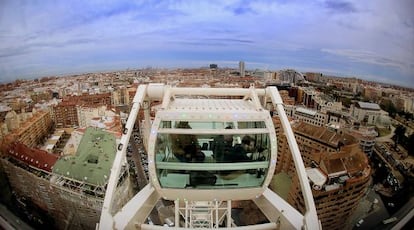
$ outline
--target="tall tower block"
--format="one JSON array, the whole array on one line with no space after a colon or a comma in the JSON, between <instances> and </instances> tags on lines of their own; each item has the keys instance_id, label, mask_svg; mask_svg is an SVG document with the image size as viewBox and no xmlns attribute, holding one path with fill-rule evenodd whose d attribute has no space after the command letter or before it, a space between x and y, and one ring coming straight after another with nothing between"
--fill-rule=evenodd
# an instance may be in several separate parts
<instances>
[{"instance_id":1,"label":"tall tower block","mask_svg":"<svg viewBox=\"0 0 414 230\"><path fill-rule=\"evenodd\" d=\"M245 77L245 65L244 61L240 61L239 64L239 69L240 75L241 77Z\"/></svg>"}]
</instances>

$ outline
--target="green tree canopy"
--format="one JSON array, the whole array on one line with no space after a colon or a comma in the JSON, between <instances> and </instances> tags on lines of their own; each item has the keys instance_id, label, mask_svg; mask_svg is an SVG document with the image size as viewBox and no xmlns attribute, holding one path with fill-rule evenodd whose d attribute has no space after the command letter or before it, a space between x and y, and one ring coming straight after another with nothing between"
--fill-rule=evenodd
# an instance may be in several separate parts
<instances>
[{"instance_id":1,"label":"green tree canopy","mask_svg":"<svg viewBox=\"0 0 414 230\"><path fill-rule=\"evenodd\" d=\"M394 118L397 112L398 112L397 109L391 101L387 99L383 100L382 100L380 104L381 109L383 109L383 110L388 112L390 116Z\"/></svg>"},{"instance_id":2,"label":"green tree canopy","mask_svg":"<svg viewBox=\"0 0 414 230\"><path fill-rule=\"evenodd\" d=\"M409 155L414 156L414 134L412 134L408 137L407 150Z\"/></svg>"},{"instance_id":3,"label":"green tree canopy","mask_svg":"<svg viewBox=\"0 0 414 230\"><path fill-rule=\"evenodd\" d=\"M394 132L394 136L392 137L393 141L394 139L395 147L403 141L405 137L406 128L402 125L397 125L395 130Z\"/></svg>"}]
</instances>

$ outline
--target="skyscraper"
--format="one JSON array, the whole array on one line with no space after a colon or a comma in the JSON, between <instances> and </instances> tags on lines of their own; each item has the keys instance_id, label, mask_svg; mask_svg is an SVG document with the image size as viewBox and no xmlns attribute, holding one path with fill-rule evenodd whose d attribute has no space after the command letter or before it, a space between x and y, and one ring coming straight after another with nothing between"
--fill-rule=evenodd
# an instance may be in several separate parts
<instances>
[{"instance_id":1,"label":"skyscraper","mask_svg":"<svg viewBox=\"0 0 414 230\"><path fill-rule=\"evenodd\" d=\"M245 77L245 65L244 61L240 61L239 64L239 69L240 75L241 77Z\"/></svg>"}]
</instances>

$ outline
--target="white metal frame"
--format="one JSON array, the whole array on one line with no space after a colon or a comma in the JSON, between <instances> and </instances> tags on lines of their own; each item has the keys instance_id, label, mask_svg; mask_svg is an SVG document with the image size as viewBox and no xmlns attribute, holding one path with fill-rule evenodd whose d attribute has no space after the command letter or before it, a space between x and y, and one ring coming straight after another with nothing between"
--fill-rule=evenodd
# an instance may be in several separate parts
<instances>
[{"instance_id":1,"label":"white metal frame","mask_svg":"<svg viewBox=\"0 0 414 230\"><path fill-rule=\"evenodd\" d=\"M270 224L255 225L254 229L273 229L277 226L282 227L312 229L321 229L313 199L312 193L298 146L283 107L283 102L276 87L268 87L265 89L255 89L252 87L248 89L232 88L172 88L159 84L152 84L148 85L140 85L134 98L131 111L127 121L125 132L122 136L112 168L103 205L100 222L96 227L100 229L122 229L126 228L155 229L161 229L163 226L159 226L144 224L149 213L156 203L160 198L158 191L153 186L153 181L152 181L138 193L120 210L113 210L114 196L121 167L125 161L126 153L125 153L136 119L139 110L142 105L150 100L163 98L161 109L166 109L171 98L178 94L185 95L214 95L231 96L246 95L257 104L260 104L259 96L263 97L266 104L267 97L271 99L273 105L277 111L291 151L304 198L306 213L303 215L272 191L266 188L261 196L258 196L254 201L261 209L271 222ZM156 138L150 132L149 108L144 108L146 132L144 132L144 137ZM231 229L248 229L253 226L245 226L243 227L236 227ZM176 224L178 224L178 212L176 210ZM144 140L144 143L150 143L152 141ZM259 106L255 109L262 110ZM181 229L176 226L175 229ZM153 180L157 180L153 176ZM154 162L149 161L150 164Z\"/></svg>"},{"instance_id":2,"label":"white metal frame","mask_svg":"<svg viewBox=\"0 0 414 230\"><path fill-rule=\"evenodd\" d=\"M224 122L231 122L235 119L232 115L236 110L211 108L208 113L206 110L197 110L197 106L193 106L184 105L184 109L174 109L174 101L189 102L190 100L183 100L184 97L205 96L215 98L220 101L218 98L231 96L241 98L236 100L226 100L231 102L250 101L249 105L254 107L239 112L242 114L248 114L250 118L245 118L246 122L250 119L263 120L267 127L264 131L259 129L243 129L243 133L255 133L264 132L268 134L271 142L271 161L266 180L261 188L255 188L243 189L243 193L239 193L239 199L252 199L257 196L261 195L270 182L276 164L277 152L277 143L272 120L268 112L262 108L258 95L258 91L252 87L248 89L234 88L171 88L166 86L162 89L156 89L158 98L163 98L160 110L157 113L157 115L152 124L151 130L146 137L148 137L148 148L149 162L155 161L154 155L156 139L158 133L167 133L172 131L158 129L160 121L159 117L168 117L172 120L180 120L185 119L179 115L184 112L188 115L184 118L189 121L195 121L199 120L206 121L217 121L217 119ZM190 192L184 192L180 189L162 189L157 178L155 164L149 164L149 170L152 184L164 199L174 200L176 196L181 196L181 199L187 199L196 200L205 199L207 200L222 199L226 200L235 198L226 189L214 190L200 190L196 193ZM221 133L217 130L203 130L197 129L197 133L208 134ZM182 134L189 133L193 130L177 129L173 133ZM217 117L209 117L210 112L217 115ZM233 129L225 132L241 132ZM148 92L148 95L156 95L156 93ZM194 162L191 166L196 166ZM262 88L262 97L264 91ZM156 87L152 87L151 91Z\"/></svg>"}]
</instances>

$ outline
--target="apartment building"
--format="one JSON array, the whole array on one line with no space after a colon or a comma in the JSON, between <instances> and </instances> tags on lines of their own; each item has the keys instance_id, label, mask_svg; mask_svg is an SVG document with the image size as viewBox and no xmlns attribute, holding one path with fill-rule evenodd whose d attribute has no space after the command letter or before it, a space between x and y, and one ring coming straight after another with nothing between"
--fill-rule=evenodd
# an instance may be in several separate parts
<instances>
[{"instance_id":1,"label":"apartment building","mask_svg":"<svg viewBox=\"0 0 414 230\"><path fill-rule=\"evenodd\" d=\"M115 157L116 149L116 139L114 135L97 128L90 128L85 130L75 155L61 157L56 154L49 153L45 151L30 147L18 142L13 143L0 161L7 175L11 186L18 197L29 200L48 214L53 218L55 225L49 227L55 229L94 229L100 217L104 197L112 163ZM127 168L123 168L121 174L121 180L117 189L120 199L116 201L116 206L124 205L132 196L132 189Z\"/></svg>"},{"instance_id":2,"label":"apartment building","mask_svg":"<svg viewBox=\"0 0 414 230\"><path fill-rule=\"evenodd\" d=\"M0 122L3 122L8 112L12 111L12 108L6 105L0 104Z\"/></svg>"},{"instance_id":3,"label":"apartment building","mask_svg":"<svg viewBox=\"0 0 414 230\"><path fill-rule=\"evenodd\" d=\"M77 112L77 105L75 101L63 101L57 105L56 104L53 108L54 120L56 127L60 128L69 127L75 127L79 126L79 122Z\"/></svg>"},{"instance_id":4,"label":"apartment building","mask_svg":"<svg viewBox=\"0 0 414 230\"><path fill-rule=\"evenodd\" d=\"M344 129L344 132L346 132L358 140L361 148L364 153L368 156L370 156L373 152L375 146L376 140L378 134L375 130L375 127L372 126L368 127L359 127L357 126L352 128Z\"/></svg>"},{"instance_id":5,"label":"apartment building","mask_svg":"<svg viewBox=\"0 0 414 230\"><path fill-rule=\"evenodd\" d=\"M344 117L341 113L337 113L329 111L320 111L312 109L299 106L290 105L286 105L284 106L287 116L297 120L299 120L312 125L319 126L325 126L329 123L338 123L343 121Z\"/></svg>"},{"instance_id":6,"label":"apartment building","mask_svg":"<svg viewBox=\"0 0 414 230\"><path fill-rule=\"evenodd\" d=\"M111 93L105 93L103 94L90 94L92 95L87 94L80 96L69 96L64 98L59 104L54 106L53 109L54 119L56 127L62 128L67 127L77 127L81 125L79 120L77 108L79 106L87 105L89 107L97 107L104 106L111 107Z\"/></svg>"},{"instance_id":7,"label":"apartment building","mask_svg":"<svg viewBox=\"0 0 414 230\"><path fill-rule=\"evenodd\" d=\"M308 124L301 121L294 121L292 125L302 156L312 188L312 191L319 218L324 229L343 229L347 228L348 220L364 195L370 182L371 169L368 162L368 159L361 149L357 140L347 133L336 132L327 128ZM274 121L278 137L278 167L274 173L287 173L291 179L291 186L286 200L300 211L304 211L304 204L297 176L292 173L294 165L289 155L288 149L285 145L287 144L283 135L279 135L278 121Z\"/></svg>"},{"instance_id":8,"label":"apartment building","mask_svg":"<svg viewBox=\"0 0 414 230\"><path fill-rule=\"evenodd\" d=\"M100 94L85 94L78 96L68 96L63 98L63 102L67 101L72 102L73 102L79 105L98 106L105 105L109 107L110 107L112 103L111 100L111 93L102 93Z\"/></svg>"},{"instance_id":9,"label":"apartment building","mask_svg":"<svg viewBox=\"0 0 414 230\"><path fill-rule=\"evenodd\" d=\"M275 170L275 175L279 173L284 172L290 175L293 175L295 171L294 170L294 166L292 156L289 149L286 136L284 134L283 130L281 126L281 123L278 117L273 117L273 122L275 129L277 137L278 149L277 162Z\"/></svg>"},{"instance_id":10,"label":"apartment building","mask_svg":"<svg viewBox=\"0 0 414 230\"><path fill-rule=\"evenodd\" d=\"M110 110L109 111L105 105L96 107L82 106L78 106L77 109L77 114L80 128L81 127L87 127L92 126L97 127L100 125L97 123L102 123L103 126L106 121L107 123L111 122L116 115L114 111ZM103 128L105 127L100 127Z\"/></svg>"},{"instance_id":11,"label":"apartment building","mask_svg":"<svg viewBox=\"0 0 414 230\"><path fill-rule=\"evenodd\" d=\"M349 223L349 219L357 207L359 203L365 195L371 180L371 169L369 165L367 157L361 151L358 144L344 146L338 153L325 154L319 158L313 158L314 162L312 167L307 167L307 173L312 187L312 191L319 218L323 229L345 229L350 228ZM297 177L296 174L293 178L292 186L289 194L288 201L293 205L303 212L304 210L303 202Z\"/></svg>"},{"instance_id":12,"label":"apartment building","mask_svg":"<svg viewBox=\"0 0 414 230\"><path fill-rule=\"evenodd\" d=\"M294 97L289 96L289 91L285 90L280 90L279 92L285 106L286 105L295 105L295 101Z\"/></svg>"},{"instance_id":13,"label":"apartment building","mask_svg":"<svg viewBox=\"0 0 414 230\"><path fill-rule=\"evenodd\" d=\"M382 110L381 109L378 104L374 103L362 102L357 102L355 105L351 105L350 112L351 110L351 116L357 121L361 122L361 124L366 125L389 125L390 121L389 120L388 113Z\"/></svg>"},{"instance_id":14,"label":"apartment building","mask_svg":"<svg viewBox=\"0 0 414 230\"><path fill-rule=\"evenodd\" d=\"M7 135L4 136L4 141L8 143L2 143L7 145L17 141L29 147L35 147L43 141L43 140L48 134L52 128L52 120L49 111L38 111L34 110L33 112L18 114L11 110L6 116L5 120L7 132Z\"/></svg>"},{"instance_id":15,"label":"apartment building","mask_svg":"<svg viewBox=\"0 0 414 230\"><path fill-rule=\"evenodd\" d=\"M134 96L137 88L128 88L123 86L118 88L111 93L111 97L112 104L116 106L121 105L130 105L131 101L132 103L133 95L131 99L131 93L132 91Z\"/></svg>"}]
</instances>

